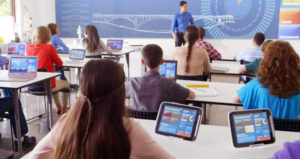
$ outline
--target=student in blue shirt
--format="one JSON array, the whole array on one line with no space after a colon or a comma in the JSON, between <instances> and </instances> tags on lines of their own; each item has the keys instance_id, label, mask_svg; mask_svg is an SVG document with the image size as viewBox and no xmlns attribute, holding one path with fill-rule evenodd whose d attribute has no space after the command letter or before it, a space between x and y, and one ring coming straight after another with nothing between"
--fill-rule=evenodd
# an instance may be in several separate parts
<instances>
[{"instance_id":1,"label":"student in blue shirt","mask_svg":"<svg viewBox=\"0 0 300 159\"><path fill-rule=\"evenodd\" d=\"M256 33L254 36L252 43L253 47L249 49L246 49L240 52L235 58L236 61L240 62L242 60L248 62L252 62L256 59L264 57L261 51L261 46L263 43L265 39L265 35L262 33Z\"/></svg>"},{"instance_id":2,"label":"student in blue shirt","mask_svg":"<svg viewBox=\"0 0 300 159\"><path fill-rule=\"evenodd\" d=\"M189 24L194 25L194 21L192 15L188 12L187 11L188 8L187 3L186 1L181 1L180 4L180 12L175 15L173 19L171 28L173 39L174 37L175 42L175 46L180 46L184 45L185 42L183 37L185 30L189 25Z\"/></svg>"},{"instance_id":3,"label":"student in blue shirt","mask_svg":"<svg viewBox=\"0 0 300 159\"><path fill-rule=\"evenodd\" d=\"M55 48L58 52L60 52L69 53L69 49L62 41L59 37L60 31L58 25L53 23L48 24L47 26L49 29L51 33L51 43Z\"/></svg>"},{"instance_id":4,"label":"student in blue shirt","mask_svg":"<svg viewBox=\"0 0 300 159\"><path fill-rule=\"evenodd\" d=\"M283 119L298 119L300 114L300 60L298 55L291 46L288 42L282 41L276 41L269 44L264 52L264 57L261 62L259 68L258 77L252 80L239 90L238 90L237 94L234 99L235 102L242 102L244 109L255 109L266 108L271 110L274 118Z\"/></svg>"}]
</instances>

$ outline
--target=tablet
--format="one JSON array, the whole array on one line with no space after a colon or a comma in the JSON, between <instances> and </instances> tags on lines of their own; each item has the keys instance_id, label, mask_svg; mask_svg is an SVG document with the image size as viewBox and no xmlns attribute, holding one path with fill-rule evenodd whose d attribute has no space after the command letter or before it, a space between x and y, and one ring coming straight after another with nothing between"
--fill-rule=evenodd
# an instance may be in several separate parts
<instances>
[{"instance_id":1,"label":"tablet","mask_svg":"<svg viewBox=\"0 0 300 159\"><path fill-rule=\"evenodd\" d=\"M272 115L269 109L254 109L252 110L234 111L229 113L229 121L230 125L233 144L236 147L244 147L261 145L274 143L275 141L275 133L273 123Z\"/></svg>"},{"instance_id":2,"label":"tablet","mask_svg":"<svg viewBox=\"0 0 300 159\"><path fill-rule=\"evenodd\" d=\"M196 139L199 126L200 126L201 121L203 112L201 108L180 104L175 103L163 102L160 106L157 119L155 132L162 135L178 137L183 139L186 140L194 141Z\"/></svg>"}]
</instances>

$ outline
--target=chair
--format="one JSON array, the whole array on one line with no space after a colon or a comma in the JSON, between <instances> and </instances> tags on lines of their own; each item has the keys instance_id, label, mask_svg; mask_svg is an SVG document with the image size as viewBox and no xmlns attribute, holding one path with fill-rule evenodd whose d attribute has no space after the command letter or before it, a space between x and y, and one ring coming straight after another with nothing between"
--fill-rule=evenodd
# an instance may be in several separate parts
<instances>
[{"instance_id":1,"label":"chair","mask_svg":"<svg viewBox=\"0 0 300 159\"><path fill-rule=\"evenodd\" d=\"M286 131L300 132L300 120L298 119L277 119L273 118L273 122L275 127L275 130Z\"/></svg>"},{"instance_id":2,"label":"chair","mask_svg":"<svg viewBox=\"0 0 300 159\"><path fill-rule=\"evenodd\" d=\"M14 154L13 153L12 151L8 151L2 150L0 148L0 156L4 157L2 158L13 159ZM1 121L5 118L8 119L10 119L9 113L7 112L3 112L5 113L0 113L0 120L1 118L0 122ZM14 145L13 136L13 131L11 126L10 128L11 132L11 136L12 148L12 150ZM0 140L1 138L1 131L0 133Z\"/></svg>"},{"instance_id":3,"label":"chair","mask_svg":"<svg viewBox=\"0 0 300 159\"><path fill-rule=\"evenodd\" d=\"M129 109L128 112L129 112L129 116L134 118L141 119L156 120L156 119L158 112L146 112L133 110Z\"/></svg>"},{"instance_id":4,"label":"chair","mask_svg":"<svg viewBox=\"0 0 300 159\"><path fill-rule=\"evenodd\" d=\"M245 84L246 84L250 81L256 77L250 76L242 75L244 76L240 76L239 79L239 84L241 81ZM250 63L250 62L242 60L240 62L241 65L244 65Z\"/></svg>"},{"instance_id":5,"label":"chair","mask_svg":"<svg viewBox=\"0 0 300 159\"><path fill-rule=\"evenodd\" d=\"M47 107L48 109L48 101L46 95L48 94L45 91L44 87L43 82L38 82L40 83L37 83L33 85L28 86L26 91L22 91L21 93L26 93L36 96L42 96L44 97L45 105L45 109L48 114ZM55 92L51 92L54 93L63 92L67 93L71 93L71 90L67 88L63 89L62 89ZM47 69L43 68L42 69L38 69L39 72L47 72ZM37 116L39 117L43 117L41 116L45 114L41 114L39 115ZM69 104L71 103L70 100L70 94L69 97Z\"/></svg>"},{"instance_id":6,"label":"chair","mask_svg":"<svg viewBox=\"0 0 300 159\"><path fill-rule=\"evenodd\" d=\"M210 77L209 76L208 74L202 74L204 75L196 76L184 76L178 75L177 74L176 79L181 80L187 80L202 81L208 81L206 80Z\"/></svg>"}]
</instances>

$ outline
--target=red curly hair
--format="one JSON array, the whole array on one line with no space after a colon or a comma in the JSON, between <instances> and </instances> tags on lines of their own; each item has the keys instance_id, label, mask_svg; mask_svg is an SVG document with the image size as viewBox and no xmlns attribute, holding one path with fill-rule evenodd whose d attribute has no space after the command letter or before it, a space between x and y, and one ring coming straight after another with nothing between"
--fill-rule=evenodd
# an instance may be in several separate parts
<instances>
[{"instance_id":1,"label":"red curly hair","mask_svg":"<svg viewBox=\"0 0 300 159\"><path fill-rule=\"evenodd\" d=\"M259 75L259 81L264 88L269 88L271 96L272 94L281 98L287 98L294 95L299 94L300 90L300 69L299 56L288 42L284 41L274 41L269 44L266 48L264 52L264 57L260 63L258 77Z\"/></svg>"}]
</instances>

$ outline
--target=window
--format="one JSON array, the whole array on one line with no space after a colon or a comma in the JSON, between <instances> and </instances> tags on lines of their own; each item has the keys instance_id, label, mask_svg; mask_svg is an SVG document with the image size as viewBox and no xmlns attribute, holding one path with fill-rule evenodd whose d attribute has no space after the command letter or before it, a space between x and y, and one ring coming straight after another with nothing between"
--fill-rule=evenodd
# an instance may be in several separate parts
<instances>
[{"instance_id":1,"label":"window","mask_svg":"<svg viewBox=\"0 0 300 159\"><path fill-rule=\"evenodd\" d=\"M0 0L0 34L0 38L3 38L5 42L10 42L13 38L14 40L14 19L13 14L14 16L12 9L12 2L14 2L14 0Z\"/></svg>"}]
</instances>

